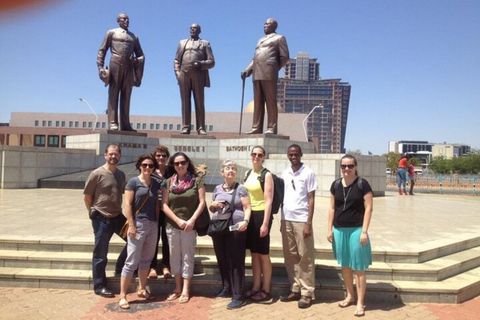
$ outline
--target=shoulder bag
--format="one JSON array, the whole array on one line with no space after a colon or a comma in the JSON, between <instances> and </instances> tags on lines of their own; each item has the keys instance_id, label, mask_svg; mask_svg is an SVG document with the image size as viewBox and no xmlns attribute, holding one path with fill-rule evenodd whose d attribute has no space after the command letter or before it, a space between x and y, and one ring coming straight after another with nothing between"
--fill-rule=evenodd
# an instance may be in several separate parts
<instances>
[{"instance_id":1,"label":"shoulder bag","mask_svg":"<svg viewBox=\"0 0 480 320\"><path fill-rule=\"evenodd\" d=\"M121 230L119 234L123 239L125 239L127 238L129 225L128 220L126 220L124 225ZM143 207L144 205L147 201L149 197L153 183L151 180L149 190L146 197L143 202L141 206L138 208L133 216L133 218L134 220L136 216L140 211Z\"/></svg>"},{"instance_id":2,"label":"shoulder bag","mask_svg":"<svg viewBox=\"0 0 480 320\"><path fill-rule=\"evenodd\" d=\"M228 219L220 220L211 220L208 229L208 235L212 237L224 235L230 233L229 228L233 223L233 216L235 209L235 198L236 196L238 183L235 183L231 201L230 200L229 207L230 215Z\"/></svg>"}]
</instances>

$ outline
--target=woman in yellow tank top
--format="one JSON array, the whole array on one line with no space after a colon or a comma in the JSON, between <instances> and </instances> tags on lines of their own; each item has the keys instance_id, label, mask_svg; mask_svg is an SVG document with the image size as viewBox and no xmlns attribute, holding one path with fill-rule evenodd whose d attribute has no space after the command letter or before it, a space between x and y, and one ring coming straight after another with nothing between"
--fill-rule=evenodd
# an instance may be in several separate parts
<instances>
[{"instance_id":1,"label":"woman in yellow tank top","mask_svg":"<svg viewBox=\"0 0 480 320\"><path fill-rule=\"evenodd\" d=\"M251 153L253 168L244 182L244 186L248 191L250 196L252 213L247 232L247 248L251 250L252 262L253 284L252 288L245 293L245 297L257 302L266 301L271 300L270 289L272 273L272 266L269 254L270 238L270 231L273 219L271 212L273 197L273 190L274 186L272 174L268 172L265 177L264 189L263 191L259 179L262 171L264 170L263 163L266 153L264 148L260 146L254 146Z\"/></svg>"}]
</instances>

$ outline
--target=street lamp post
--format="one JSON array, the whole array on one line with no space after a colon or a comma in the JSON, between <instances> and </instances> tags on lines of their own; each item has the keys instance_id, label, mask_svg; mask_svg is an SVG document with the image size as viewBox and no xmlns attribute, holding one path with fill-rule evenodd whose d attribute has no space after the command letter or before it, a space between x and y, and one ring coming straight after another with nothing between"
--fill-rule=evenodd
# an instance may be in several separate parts
<instances>
[{"instance_id":1,"label":"street lamp post","mask_svg":"<svg viewBox=\"0 0 480 320\"><path fill-rule=\"evenodd\" d=\"M318 106L314 106L313 108L307 115L302 122L303 127L304 129L305 137L307 142L309 141L308 138L307 130L305 124L310 115L314 112L315 109L319 108L323 108L323 105L316 105Z\"/></svg>"},{"instance_id":2,"label":"street lamp post","mask_svg":"<svg viewBox=\"0 0 480 320\"><path fill-rule=\"evenodd\" d=\"M89 103L86 99L80 97L80 98L77 99L81 102L85 102L88 106L91 111L95 116L96 119L94 124L93 127L92 131L94 131L96 127L96 125L98 121L98 116L93 109Z\"/></svg>"}]
</instances>

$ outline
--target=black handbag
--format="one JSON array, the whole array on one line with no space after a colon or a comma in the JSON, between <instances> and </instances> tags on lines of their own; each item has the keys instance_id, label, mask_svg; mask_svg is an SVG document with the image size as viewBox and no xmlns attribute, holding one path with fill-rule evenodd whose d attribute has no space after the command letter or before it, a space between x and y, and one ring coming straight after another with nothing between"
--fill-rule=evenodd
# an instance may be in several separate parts
<instances>
[{"instance_id":1,"label":"black handbag","mask_svg":"<svg viewBox=\"0 0 480 320\"><path fill-rule=\"evenodd\" d=\"M228 219L216 220L211 220L208 229L208 235L212 237L217 236L219 236L227 234L230 232L229 227L232 225L233 221L232 222L233 217L235 201L235 197L237 192L237 183L235 183L231 201L230 201L228 210L230 210L230 215Z\"/></svg>"},{"instance_id":2,"label":"black handbag","mask_svg":"<svg viewBox=\"0 0 480 320\"><path fill-rule=\"evenodd\" d=\"M209 211L206 204L202 212L199 217L195 220L195 228L194 228L197 232L198 237L199 236L203 236L207 235L207 233L210 223L210 216Z\"/></svg>"}]
</instances>

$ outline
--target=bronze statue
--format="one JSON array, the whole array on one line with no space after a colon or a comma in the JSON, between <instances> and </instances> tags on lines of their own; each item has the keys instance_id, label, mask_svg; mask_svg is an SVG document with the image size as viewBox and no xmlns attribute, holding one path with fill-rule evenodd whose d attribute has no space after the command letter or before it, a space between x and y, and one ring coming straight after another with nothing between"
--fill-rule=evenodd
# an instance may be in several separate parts
<instances>
[{"instance_id":1,"label":"bronze statue","mask_svg":"<svg viewBox=\"0 0 480 320\"><path fill-rule=\"evenodd\" d=\"M119 27L108 31L105 36L98 52L97 61L100 79L105 82L105 86L109 85L108 110L108 124L110 130L135 131L131 126L129 117L130 109L130 100L133 86L139 87L143 76L144 56L138 37L128 30L129 24L129 18L127 14L122 13L118 15L117 20ZM105 57L109 48L111 52L110 67L104 68ZM120 124L118 117L118 108L120 111ZM120 97L120 106L119 103L119 95Z\"/></svg>"},{"instance_id":2,"label":"bronze statue","mask_svg":"<svg viewBox=\"0 0 480 320\"><path fill-rule=\"evenodd\" d=\"M177 49L174 62L174 69L180 90L182 105L182 134L190 134L191 120L191 93L193 92L195 102L196 124L196 128L199 135L206 135L205 118L204 87L210 87L210 82L208 69L214 68L215 63L213 53L209 42L198 37L201 32L201 26L197 24L192 24L190 28L190 38L181 40Z\"/></svg>"},{"instance_id":3,"label":"bronze statue","mask_svg":"<svg viewBox=\"0 0 480 320\"><path fill-rule=\"evenodd\" d=\"M273 19L268 19L264 25L265 36L259 40L255 49L254 57L248 66L241 74L241 78L244 79L253 73L254 101L254 109L252 129L246 134L257 134L263 132L263 126L265 110L264 104L266 104L268 119L268 123L266 133L277 134L278 111L277 106L277 89L278 71L289 61L289 52L285 36L275 33L278 23Z\"/></svg>"}]
</instances>

